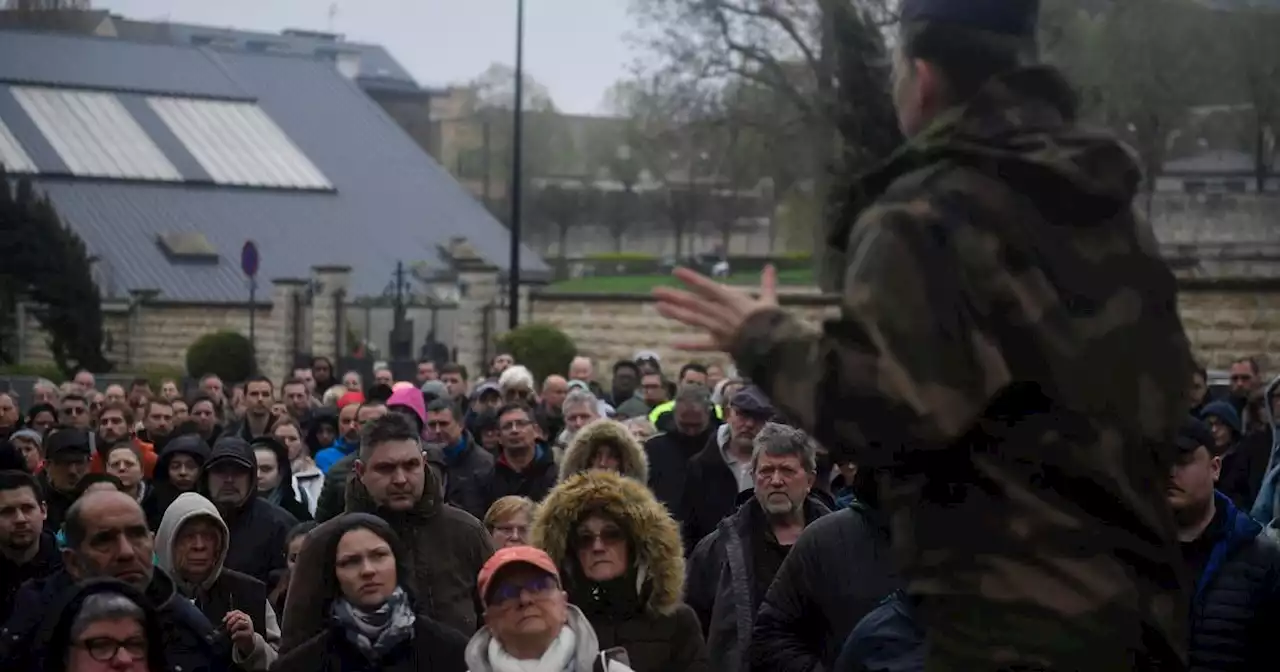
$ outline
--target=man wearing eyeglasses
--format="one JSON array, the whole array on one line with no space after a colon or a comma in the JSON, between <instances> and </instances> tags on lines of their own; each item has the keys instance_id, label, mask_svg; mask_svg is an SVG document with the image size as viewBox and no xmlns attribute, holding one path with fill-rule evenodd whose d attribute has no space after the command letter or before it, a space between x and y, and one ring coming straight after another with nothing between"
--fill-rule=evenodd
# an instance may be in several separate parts
<instances>
[{"instance_id":1,"label":"man wearing eyeglasses","mask_svg":"<svg viewBox=\"0 0 1280 672\"><path fill-rule=\"evenodd\" d=\"M541 501L556 483L558 473L553 453L548 445L538 440L539 430L530 407L517 402L504 405L498 412L500 451L491 474L482 479L481 487L485 510L501 497L512 495L524 496L536 502Z\"/></svg>"}]
</instances>

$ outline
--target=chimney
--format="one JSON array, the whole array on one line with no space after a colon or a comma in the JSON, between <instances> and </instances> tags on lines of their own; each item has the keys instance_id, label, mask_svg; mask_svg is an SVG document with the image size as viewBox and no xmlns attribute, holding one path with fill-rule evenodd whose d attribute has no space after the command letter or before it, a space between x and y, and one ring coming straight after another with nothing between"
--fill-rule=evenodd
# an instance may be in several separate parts
<instances>
[{"instance_id":1,"label":"chimney","mask_svg":"<svg viewBox=\"0 0 1280 672\"><path fill-rule=\"evenodd\" d=\"M336 53L336 65L339 72L345 77L349 79L356 79L360 74L361 56L359 52L343 50Z\"/></svg>"}]
</instances>

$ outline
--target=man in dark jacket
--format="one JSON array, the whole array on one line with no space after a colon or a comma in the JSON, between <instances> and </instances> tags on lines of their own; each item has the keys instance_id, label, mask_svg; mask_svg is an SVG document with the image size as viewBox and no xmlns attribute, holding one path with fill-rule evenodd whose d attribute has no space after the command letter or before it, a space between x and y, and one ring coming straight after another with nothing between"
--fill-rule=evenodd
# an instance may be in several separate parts
<instances>
[{"instance_id":1,"label":"man in dark jacket","mask_svg":"<svg viewBox=\"0 0 1280 672\"><path fill-rule=\"evenodd\" d=\"M61 528L67 511L74 501L80 479L89 471L92 450L91 435L84 429L59 427L45 440L45 469L39 477L44 493L46 505L46 526L55 531Z\"/></svg>"},{"instance_id":2,"label":"man in dark jacket","mask_svg":"<svg viewBox=\"0 0 1280 672\"><path fill-rule=\"evenodd\" d=\"M890 555L887 522L882 515L856 501L851 507L821 518L807 527L783 563L766 595L757 615L750 646L751 669L757 672L809 672L832 669L843 644L853 627L899 585Z\"/></svg>"},{"instance_id":3,"label":"man in dark jacket","mask_svg":"<svg viewBox=\"0 0 1280 672\"><path fill-rule=\"evenodd\" d=\"M815 461L814 450L808 437L796 429L768 422L754 439L755 448L748 466L755 479L756 489L742 493L745 500L737 512L720 522L716 530L703 539L692 552L687 565L686 603L694 609L704 630L713 671L736 672L749 670L748 648L756 615L769 587L806 526L831 511L816 498L809 496L814 483Z\"/></svg>"},{"instance_id":4,"label":"man in dark jacket","mask_svg":"<svg viewBox=\"0 0 1280 672\"><path fill-rule=\"evenodd\" d=\"M62 569L61 557L53 531L44 529L44 511L42 489L34 476L21 471L0 471L0 624L9 618L15 596L22 584L28 580L46 577Z\"/></svg>"},{"instance_id":5,"label":"man in dark jacket","mask_svg":"<svg viewBox=\"0 0 1280 672\"><path fill-rule=\"evenodd\" d=\"M446 503L438 479L429 472L417 429L404 415L392 413L361 428L361 447L354 477L346 491L347 513L367 513L383 518L397 531L408 557L396 559L412 569L412 580L429 617L469 636L479 628L482 611L475 589L480 568L493 553L492 539L477 519ZM326 628L330 616L323 606L332 597L325 591L331 580L321 575L333 562L315 558L317 544L306 544L295 565L285 608L281 653L286 653ZM314 531L323 536L324 526Z\"/></svg>"},{"instance_id":6,"label":"man in dark jacket","mask_svg":"<svg viewBox=\"0 0 1280 672\"><path fill-rule=\"evenodd\" d=\"M727 422L711 435L705 447L687 462L684 486L676 516L681 521L686 553L690 551L725 518L734 512L740 494L753 489L754 479L751 469L754 437L775 413L770 402L757 387L751 386L738 391L729 403Z\"/></svg>"},{"instance_id":7,"label":"man in dark jacket","mask_svg":"<svg viewBox=\"0 0 1280 672\"><path fill-rule=\"evenodd\" d=\"M249 442L259 437L271 434L276 418L271 412L274 399L273 384L270 379L260 376L249 379L245 384L244 400L245 410L243 419L227 427L221 436L234 436Z\"/></svg>"},{"instance_id":8,"label":"man in dark jacket","mask_svg":"<svg viewBox=\"0 0 1280 672\"><path fill-rule=\"evenodd\" d=\"M273 585L273 573L286 569L285 542L288 532L298 521L283 509L257 496L257 464L255 452L247 441L235 436L224 436L217 441L201 471L199 492L216 505L230 531L230 540L225 566L248 575L267 585Z\"/></svg>"},{"instance_id":9,"label":"man in dark jacket","mask_svg":"<svg viewBox=\"0 0 1280 672\"><path fill-rule=\"evenodd\" d=\"M447 502L465 511L478 519L483 519L486 512L485 501L481 486L485 479L490 477L494 469L494 457L475 442L471 435L463 428L461 414L450 398L436 398L427 407L426 428L429 440L442 451L445 461L445 497Z\"/></svg>"},{"instance_id":10,"label":"man in dark jacket","mask_svg":"<svg viewBox=\"0 0 1280 672\"><path fill-rule=\"evenodd\" d=\"M165 572L153 565L153 538L139 504L127 494L103 491L86 494L69 509L66 522L67 547L64 552L65 569L44 579L30 581L18 592L12 615L0 633L0 663L13 670L33 670L37 668L25 656L33 652L32 642L48 609L63 602L67 593L79 581L95 578L114 578L125 582L144 592L158 611L167 662L171 669L186 672L225 672L232 669L230 641L215 632L214 627L194 605L176 592L173 581Z\"/></svg>"},{"instance_id":11,"label":"man in dark jacket","mask_svg":"<svg viewBox=\"0 0 1280 672\"><path fill-rule=\"evenodd\" d=\"M672 428L647 440L644 446L649 465L649 486L659 501L675 514L679 514L679 506L683 497L689 463L692 458L712 442L720 423L714 421L713 405L707 388L695 385L682 387L678 390L671 413Z\"/></svg>"},{"instance_id":12,"label":"man in dark jacket","mask_svg":"<svg viewBox=\"0 0 1280 672\"><path fill-rule=\"evenodd\" d=\"M894 519L894 553L930 641L929 668L1178 669L1187 646L1186 597L1175 531L1164 488L1195 362L1177 311L1177 281L1162 259L1150 225L1137 217L1133 199L1144 180L1132 152L1112 136L1083 127L1074 90L1057 69L1036 63L1038 1L903 0L893 54L895 108L907 144L855 184L835 189L847 205L821 251L845 272L822 278L824 287L844 289L839 316L816 329L778 306L775 271L766 268L758 295L680 268L676 274L692 291L656 287L657 310L709 336L694 347L731 353L741 373L763 389L786 417L832 450L866 468L890 467L884 511Z\"/></svg>"},{"instance_id":13,"label":"man in dark jacket","mask_svg":"<svg viewBox=\"0 0 1280 672\"><path fill-rule=\"evenodd\" d=\"M1169 479L1169 503L1174 512L1184 558L1197 587L1191 601L1191 669L1198 672L1265 669L1276 665L1274 635L1280 631L1280 546L1262 533L1262 527L1213 486L1221 471L1221 456L1216 450L1210 428L1202 422L1188 417L1176 442L1182 454Z\"/></svg>"},{"instance_id":14,"label":"man in dark jacket","mask_svg":"<svg viewBox=\"0 0 1280 672\"><path fill-rule=\"evenodd\" d=\"M557 482L558 472L551 448L537 440L538 428L530 408L517 402L501 407L498 412L499 427L501 432L501 452L496 461L493 472L482 480L481 488L485 510L502 497L512 495L526 496L536 502L541 501Z\"/></svg>"}]
</instances>

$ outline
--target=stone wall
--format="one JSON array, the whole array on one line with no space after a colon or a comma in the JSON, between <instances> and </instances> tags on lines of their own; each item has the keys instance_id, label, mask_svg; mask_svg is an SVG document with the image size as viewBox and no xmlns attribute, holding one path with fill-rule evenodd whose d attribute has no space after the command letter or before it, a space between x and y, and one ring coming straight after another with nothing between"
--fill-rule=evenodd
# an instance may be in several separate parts
<instances>
[{"instance_id":1,"label":"stone wall","mask_svg":"<svg viewBox=\"0 0 1280 672\"><path fill-rule=\"evenodd\" d=\"M1267 280L1233 282L1184 281L1179 298L1179 308L1183 323L1201 364L1211 369L1226 369L1233 360L1245 356L1256 356L1265 370L1274 376L1280 363L1280 282Z\"/></svg>"},{"instance_id":2,"label":"stone wall","mask_svg":"<svg viewBox=\"0 0 1280 672\"><path fill-rule=\"evenodd\" d=\"M248 335L249 315L248 306L156 304L145 308L138 316L138 327L134 344L134 364L141 366L180 366L184 360L187 348L202 335L223 330L238 331ZM111 334L111 347L106 354L110 358L123 363L129 356L129 314L113 313L104 317L104 331ZM34 318L29 317L24 348L24 361L31 363L44 363L52 361L45 337ZM260 346L266 334L271 313L270 307L258 306L255 318L255 330Z\"/></svg>"},{"instance_id":3,"label":"stone wall","mask_svg":"<svg viewBox=\"0 0 1280 672\"><path fill-rule=\"evenodd\" d=\"M187 350L200 336L219 331L236 331L249 336L250 309L248 304L187 304L151 300L131 305L119 302L103 304L104 354L122 370L152 366L184 368ZM254 332L258 367L261 373L277 381L284 379L293 364L295 336L305 351L332 357L342 338L337 332L337 298L344 294L349 282L350 269L346 267L314 267L311 280L283 278L272 281L270 300L254 306ZM46 338L34 316L26 314L19 334L21 362L25 364L43 364L53 362ZM298 299L310 286L312 310L306 310ZM298 337L298 326L305 328L308 337ZM310 325L300 324L307 316L310 312ZM345 306L342 311L348 316L353 312Z\"/></svg>"},{"instance_id":4,"label":"stone wall","mask_svg":"<svg viewBox=\"0 0 1280 672\"><path fill-rule=\"evenodd\" d=\"M1224 369L1235 359L1244 356L1257 356L1266 369L1273 372L1280 363L1280 281L1238 281L1234 282L1186 280L1180 293L1179 309L1198 361L1207 368ZM598 368L606 370L609 362L632 358L637 350L652 349L662 357L664 368L674 370L687 361L726 363L723 357L699 357L674 349L670 344L691 331L660 316L648 295L555 294L539 293L532 297L533 320L554 324L572 338L582 353L602 363ZM831 296L783 296L783 304L815 325L838 312Z\"/></svg>"},{"instance_id":5,"label":"stone wall","mask_svg":"<svg viewBox=\"0 0 1280 672\"><path fill-rule=\"evenodd\" d=\"M557 326L573 340L581 353L597 361L597 372L606 376L612 362L632 358L638 350L652 350L661 357L664 370L676 370L687 361L727 364L724 356L703 356L674 349L671 344L683 335L694 335L693 331L670 321L658 314L653 301L647 294L568 294L534 293L529 303L533 320ZM789 295L781 297L783 305L801 315L810 323L817 325L826 317L836 314L835 302L830 297L806 295Z\"/></svg>"}]
</instances>

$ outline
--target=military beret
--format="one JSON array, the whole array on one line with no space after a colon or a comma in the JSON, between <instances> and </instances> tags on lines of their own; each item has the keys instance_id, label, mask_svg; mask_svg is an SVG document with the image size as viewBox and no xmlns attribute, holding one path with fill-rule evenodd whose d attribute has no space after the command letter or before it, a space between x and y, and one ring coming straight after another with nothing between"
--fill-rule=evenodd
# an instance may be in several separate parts
<instances>
[{"instance_id":1,"label":"military beret","mask_svg":"<svg viewBox=\"0 0 1280 672\"><path fill-rule=\"evenodd\" d=\"M1020 37L1031 37L1035 35L1038 20L1040 0L903 0L901 8L901 19L903 23L928 22L953 24L972 29Z\"/></svg>"}]
</instances>

